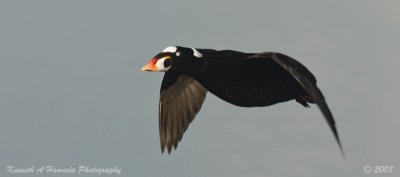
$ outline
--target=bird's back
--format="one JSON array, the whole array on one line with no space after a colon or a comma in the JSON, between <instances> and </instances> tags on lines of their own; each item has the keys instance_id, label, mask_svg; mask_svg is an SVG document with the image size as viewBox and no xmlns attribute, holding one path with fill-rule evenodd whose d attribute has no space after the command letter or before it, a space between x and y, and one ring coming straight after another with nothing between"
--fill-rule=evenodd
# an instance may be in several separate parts
<instances>
[{"instance_id":1,"label":"bird's back","mask_svg":"<svg viewBox=\"0 0 400 177\"><path fill-rule=\"evenodd\" d=\"M204 73L203 71L204 79L200 83L204 85L211 93L228 102L238 106L250 107L257 106L266 106L281 102L287 101L293 99L300 94L304 92L299 83L275 62L271 58L259 59L249 59L248 57L255 54L249 53L245 53L228 50L216 52L213 54L211 53L203 58L207 62Z\"/></svg>"}]
</instances>

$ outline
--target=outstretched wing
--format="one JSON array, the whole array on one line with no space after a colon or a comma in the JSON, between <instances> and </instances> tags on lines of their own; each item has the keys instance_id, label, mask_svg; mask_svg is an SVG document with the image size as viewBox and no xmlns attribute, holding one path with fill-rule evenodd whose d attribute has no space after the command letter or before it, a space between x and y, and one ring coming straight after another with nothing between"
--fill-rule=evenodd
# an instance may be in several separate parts
<instances>
[{"instance_id":1,"label":"outstretched wing","mask_svg":"<svg viewBox=\"0 0 400 177\"><path fill-rule=\"evenodd\" d=\"M200 109L205 99L207 91L200 83L188 76L179 74L172 72L166 72L161 86L159 106L159 125L161 149L163 153L165 148L167 148L170 154L173 145L176 150L179 141L181 140L184 133Z\"/></svg>"},{"instance_id":2,"label":"outstretched wing","mask_svg":"<svg viewBox=\"0 0 400 177\"><path fill-rule=\"evenodd\" d=\"M308 69L300 63L294 59L282 54L278 53L266 52L268 53L261 53L250 56L249 59L254 58L266 58L271 59L277 63L293 77L297 80L304 89L313 99L313 100L317 105L321 111L329 125L330 128L333 133L341 151L343 157L344 157L344 153L338 134L335 124L335 121L331 112L326 102L322 93L316 85L316 79Z\"/></svg>"}]
</instances>

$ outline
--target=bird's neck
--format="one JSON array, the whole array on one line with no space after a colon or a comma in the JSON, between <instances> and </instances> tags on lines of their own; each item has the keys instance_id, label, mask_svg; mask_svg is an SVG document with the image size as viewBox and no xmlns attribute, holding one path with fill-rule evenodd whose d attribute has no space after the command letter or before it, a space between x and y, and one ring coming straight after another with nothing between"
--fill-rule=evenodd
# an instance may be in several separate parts
<instances>
[{"instance_id":1,"label":"bird's neck","mask_svg":"<svg viewBox=\"0 0 400 177\"><path fill-rule=\"evenodd\" d=\"M212 77L215 72L219 70L217 67L224 64L217 64L220 62L224 62L223 57L221 61L220 55L218 51L210 49L197 49L203 56L200 58L193 58L190 60L186 60L182 62L180 67L181 73L191 77L199 82L203 84L207 84L207 80L209 80L209 77Z\"/></svg>"},{"instance_id":2,"label":"bird's neck","mask_svg":"<svg viewBox=\"0 0 400 177\"><path fill-rule=\"evenodd\" d=\"M182 63L181 72L181 73L191 77L196 80L200 82L204 80L205 76L207 71L206 72L207 66L206 68L207 62L207 61L201 58L197 59L194 59L193 61Z\"/></svg>"}]
</instances>

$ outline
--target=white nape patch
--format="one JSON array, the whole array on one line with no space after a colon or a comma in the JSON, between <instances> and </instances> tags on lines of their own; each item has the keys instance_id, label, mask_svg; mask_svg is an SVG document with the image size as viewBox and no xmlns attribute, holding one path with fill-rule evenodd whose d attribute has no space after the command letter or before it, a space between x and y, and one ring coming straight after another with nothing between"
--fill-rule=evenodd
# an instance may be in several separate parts
<instances>
[{"instance_id":1,"label":"white nape patch","mask_svg":"<svg viewBox=\"0 0 400 177\"><path fill-rule=\"evenodd\" d=\"M198 51L194 48L190 48L193 50L193 55L197 57L197 58L201 58L203 55Z\"/></svg>"},{"instance_id":2,"label":"white nape patch","mask_svg":"<svg viewBox=\"0 0 400 177\"><path fill-rule=\"evenodd\" d=\"M166 52L173 53L177 52L177 47L175 46L169 46L165 48L162 52L163 53L168 53Z\"/></svg>"},{"instance_id":3,"label":"white nape patch","mask_svg":"<svg viewBox=\"0 0 400 177\"><path fill-rule=\"evenodd\" d=\"M164 60L170 57L164 57L160 59L156 62L156 63L155 65L157 69L157 71L162 72L167 71L169 70L171 66L169 66L165 68L164 65Z\"/></svg>"}]
</instances>

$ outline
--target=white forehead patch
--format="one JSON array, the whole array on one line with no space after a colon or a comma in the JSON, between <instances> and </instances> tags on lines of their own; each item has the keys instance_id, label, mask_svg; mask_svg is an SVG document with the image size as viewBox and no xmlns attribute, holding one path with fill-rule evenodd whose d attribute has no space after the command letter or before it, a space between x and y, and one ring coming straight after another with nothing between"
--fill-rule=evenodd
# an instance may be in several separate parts
<instances>
[{"instance_id":1,"label":"white forehead patch","mask_svg":"<svg viewBox=\"0 0 400 177\"><path fill-rule=\"evenodd\" d=\"M167 52L171 53L175 53L177 51L177 47L175 46L169 46L165 48L162 52L163 53L167 53Z\"/></svg>"},{"instance_id":2,"label":"white forehead patch","mask_svg":"<svg viewBox=\"0 0 400 177\"><path fill-rule=\"evenodd\" d=\"M190 48L193 50L193 55L197 57L197 58L201 58L203 55L198 51L194 48Z\"/></svg>"}]
</instances>

